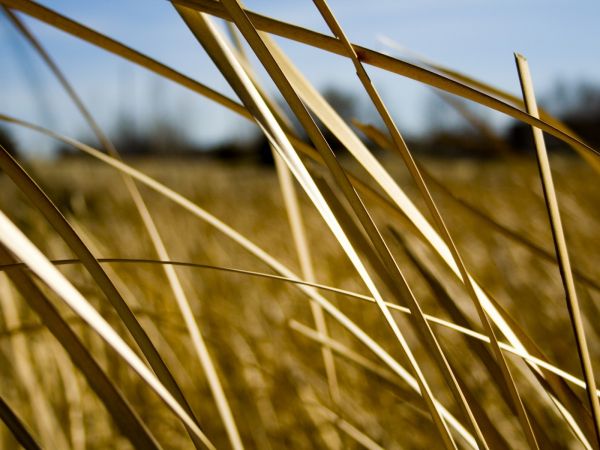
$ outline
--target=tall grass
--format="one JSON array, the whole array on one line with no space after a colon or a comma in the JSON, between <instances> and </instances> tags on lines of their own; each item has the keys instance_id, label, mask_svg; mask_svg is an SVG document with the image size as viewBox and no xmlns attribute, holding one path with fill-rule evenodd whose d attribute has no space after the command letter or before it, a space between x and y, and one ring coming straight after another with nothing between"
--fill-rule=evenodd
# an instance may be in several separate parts
<instances>
[{"instance_id":1,"label":"tall grass","mask_svg":"<svg viewBox=\"0 0 600 450\"><path fill-rule=\"evenodd\" d=\"M593 364L598 329L589 315L597 312L598 285L589 267L571 270L557 201L567 199L556 193L541 132L549 133L574 149L597 171L599 154L548 113L538 114L528 72L518 60L525 101L467 76L427 61L417 65L352 44L325 0L314 0L333 37L247 11L238 1L173 0L173 7L235 92L241 104L115 40L29 0L0 0L8 17L51 69L94 133L101 150L2 112L0 120L65 143L90 157L90 161L70 163L68 176L48 182L53 170L42 166L38 181L2 148L0 166L5 175L0 215L0 249L3 341L2 356L11 367L2 378L17 381L19 393L0 390L0 415L13 437L2 430L3 443L31 448L174 447L220 448L339 447L395 448L437 446L449 448L564 447L600 448L598 399ZM174 161L175 183L168 164L137 167L125 162L57 64L15 11L22 12L156 73L252 121L266 136L275 158L276 174L255 172L250 185L225 179L204 181ZM454 192L450 173L438 177L416 161L368 73L368 64L404 76L503 113L532 125L551 234L545 226L539 197L520 203L533 172L495 162L505 184L515 182L506 205L496 211ZM275 34L348 58L387 129L360 126L376 143L393 151L379 159L301 73L270 36ZM246 52L252 52L291 110L290 118L261 84ZM96 205L71 206L52 199L59 187L96 200ZM599 218L580 205L572 207L578 233ZM351 154L352 161L341 161L323 135L327 128ZM565 327L565 310L548 299L565 296L572 327ZM234 42L229 41L211 16L227 19ZM508 245L496 248L490 232L499 230ZM532 214L526 222L512 212L524 204ZM587 167L573 160L567 162L591 180ZM565 285L563 294L552 287L560 273ZM557 260L547 249L542 239L556 244ZM97 183L86 182L83 172L94 171ZM554 340L544 339L549 330L562 330ZM219 167L219 174L251 169ZM506 262L522 259L525 249L529 264ZM217 167L193 168L207 175ZM38 357L48 351L58 352L56 358ZM577 288L590 298L578 302ZM537 322L543 304L545 322Z\"/></svg>"}]
</instances>

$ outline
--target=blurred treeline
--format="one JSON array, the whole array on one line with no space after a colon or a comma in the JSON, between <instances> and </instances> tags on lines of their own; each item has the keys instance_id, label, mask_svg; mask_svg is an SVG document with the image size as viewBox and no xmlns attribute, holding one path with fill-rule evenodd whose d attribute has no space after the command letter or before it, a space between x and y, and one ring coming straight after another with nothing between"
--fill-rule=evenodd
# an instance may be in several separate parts
<instances>
[{"instance_id":1,"label":"blurred treeline","mask_svg":"<svg viewBox=\"0 0 600 450\"><path fill-rule=\"evenodd\" d=\"M436 93L430 96L427 106L427 130L417 135L405 136L409 146L415 153L443 157L462 157L487 158L510 154L517 155L533 151L532 133L529 126L515 121L503 126L494 126L488 118L490 112L449 95ZM203 158L251 162L266 164L272 163L272 154L266 138L257 131L242 138L231 132L233 137L211 145L195 143L173 119L161 118L142 128L134 126L134 119L122 115L109 136L124 157L166 157ZM564 123L588 144L595 148L600 148L600 87L587 83L581 83L573 87L558 83L552 91L541 100L541 105ZM325 90L323 95L345 120L362 130L364 125L372 125L384 130L373 109L364 105L350 92L330 88ZM0 143L13 154L21 153L18 144L6 128L0 128ZM76 157L80 154L68 146L58 145L55 153L59 158ZM565 149L564 144L548 135L547 144L551 151L561 151ZM325 130L325 135L333 150L343 154L340 142ZM378 151L381 142L363 134L372 149ZM98 143L82 137L81 140L93 146ZM359 111L362 116L357 119Z\"/></svg>"}]
</instances>

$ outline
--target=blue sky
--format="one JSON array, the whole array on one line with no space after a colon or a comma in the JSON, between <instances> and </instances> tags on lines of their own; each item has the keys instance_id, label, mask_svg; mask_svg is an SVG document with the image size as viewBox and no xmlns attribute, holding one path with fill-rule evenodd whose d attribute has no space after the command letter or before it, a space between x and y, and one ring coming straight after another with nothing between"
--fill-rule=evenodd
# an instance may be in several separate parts
<instances>
[{"instance_id":1,"label":"blue sky","mask_svg":"<svg viewBox=\"0 0 600 450\"><path fill-rule=\"evenodd\" d=\"M518 51L528 57L537 93L543 96L559 81L568 84L584 81L600 83L600 3L596 1L522 1L508 0L493 2L469 0L453 1L329 0L330 6L353 41L381 51L394 52L382 44L378 37L386 36L433 60L516 93L519 89L512 53ZM214 142L224 138L242 138L252 131L252 127L223 108L131 64L27 17L26 22L55 58L99 121L107 129L113 128L124 115L131 117L138 128L158 117L172 118L196 140ZM226 94L233 95L226 83L166 0L106 0L99 2L68 0L56 0L45 5L125 43ZM0 111L44 125L62 133L77 137L86 136L85 125L43 64L3 17L0 23L0 53L3 69L0 73ZM412 81L371 68L371 75L397 119L403 132L419 133L434 121L430 90ZM321 88L331 87L360 92L351 64L347 60L283 40L278 41L312 82ZM324 32L328 32L310 0L246 1L247 8ZM46 154L54 143L11 127L19 142L34 154ZM491 120L500 125L504 120L494 113L484 113Z\"/></svg>"}]
</instances>

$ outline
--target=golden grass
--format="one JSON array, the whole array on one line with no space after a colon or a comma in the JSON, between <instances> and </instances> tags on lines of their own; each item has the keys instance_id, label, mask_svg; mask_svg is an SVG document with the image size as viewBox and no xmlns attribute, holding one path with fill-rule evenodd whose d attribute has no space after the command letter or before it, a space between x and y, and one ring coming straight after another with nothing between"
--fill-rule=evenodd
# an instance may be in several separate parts
<instances>
[{"instance_id":1,"label":"golden grass","mask_svg":"<svg viewBox=\"0 0 600 450\"><path fill-rule=\"evenodd\" d=\"M145 164L146 169L160 176L168 183L220 214L226 214L229 203L244 193L242 200L255 206L249 209L249 215L233 218L236 228L256 236L260 243L290 263L294 262L293 248L282 238L272 238L285 235L285 216L279 213L265 221L263 212L282 205L277 192L277 182L274 174L253 168L229 168L199 163L190 165L175 162L159 169L153 163ZM549 358L561 367L577 372L577 366L565 352L560 336L554 339L555 345L547 347L543 338L568 325L549 309L540 323L539 312L533 299L556 299L561 289L558 280L548 284L548 264L527 253L519 246L489 233L478 233L471 257L479 269L477 274L496 295L500 295L511 312L518 315L535 340L539 340L545 350L550 352ZM248 323L250 328L243 334L249 342L259 343L263 332L274 333L279 326L285 328L285 321L272 330L271 320L281 320L273 316L276 306L267 307L262 300L266 298L280 299L288 317L306 317L305 302L292 302L291 298L302 299L288 289L271 283L265 284L257 281L245 282L239 275L232 278L209 273L185 271L184 276L185 286L192 285L201 299L214 297L219 299L218 303L204 302L201 324L214 324L210 327L222 337L208 340L212 347L222 339L228 349L235 337L228 335L227 330L244 331L237 324ZM88 206L77 214L84 225L108 246L102 254L128 257L133 253L145 256L150 251L149 242L126 251L126 243L143 231L142 225L129 210L130 206L126 196L116 187L100 190L97 186L113 186L114 175L98 166L76 161L69 165L53 169L49 166L38 167L36 172L43 174L43 185L74 192L74 187L83 194ZM472 163L466 166L456 162L447 183L454 191L491 210L504 211L503 219L513 226L519 226L520 218L511 213L515 196L521 192L522 204L539 202L539 198L530 194L524 199L521 190L521 180L532 180L536 171L532 163L523 167L494 167L495 163L478 170ZM175 214L168 204L152 196L156 211L178 219L159 224L165 233L166 242L173 247L174 256L193 261L210 261L218 265L241 267L257 267L255 260L219 239L209 229L179 213ZM591 209L594 197L586 182L594 177L580 165L567 160L560 170L561 177L556 181L570 186L573 195L590 199L571 214L591 214L592 223L585 223L571 219L567 224L575 227L575 236L582 236L575 241L574 255L586 256L585 237L589 235L598 219ZM321 258L316 260L318 273L335 285L344 286L353 290L364 290L352 279L351 271L339 269L339 257L334 243L322 232L318 217L305 208L308 229L313 233L310 243L317 246ZM316 356L305 343L296 348L299 343L280 329L282 347L260 346L254 349L262 360L266 357L264 378L277 364L274 359L284 347L295 356L301 366L310 362ZM512 271L516 285L506 285L497 275L492 259L501 262L509 258L504 264L525 270L537 280L545 280L534 295L520 279L520 270ZM134 271L135 265L114 265L114 268L135 292L155 278L156 273L143 265ZM373 400L365 392L359 377L344 389L348 392L356 391L357 399L373 406L373 417L379 417L377 403L391 394L384 384ZM376 311L340 298L335 302L363 324L376 324ZM45 244L58 257L69 254L60 248L49 244L57 239L47 240L52 235L42 223L35 221L40 230L33 232L37 242ZM436 305L436 301L413 273L410 277L414 282L429 311L444 314ZM469 239L469 230L476 230L481 227L477 219L459 214L462 224L459 242ZM162 329L168 332L173 343L183 339L182 328L172 328L174 309L170 308L171 314L165 317L168 323L158 322ZM16 212L20 222L30 216L29 209L13 209L17 197L11 194L3 200L2 208ZM152 292L159 293L161 289L157 287L143 295L154 303L159 311L165 308L164 294L155 297ZM303 406L290 401L289 393L282 397L279 411L285 414ZM233 411L253 408L251 401L244 397L233 396ZM581 268L594 275L593 259L577 259ZM277 389L268 377L270 401L276 401L283 392ZM252 364L245 361L241 349L236 357L242 370L254 370ZM519 292L530 300L524 304L513 303L508 300ZM437 329L446 344L459 345L460 341ZM480 386L484 379L478 369L467 379ZM349 338L336 328L331 331L347 345L354 346ZM226 379L233 376L233 383L249 386L238 379L237 371L226 370ZM390 337L375 328L375 336L389 347ZM223 312L233 309L243 311L241 316L232 315L223 323ZM217 364L222 367L231 367L225 361L230 353L221 356L217 351ZM344 380L359 376L344 364ZM82 287L90 284L79 277L79 272L68 271ZM427 164L439 176L442 166L433 161ZM441 203L442 210L457 211L453 203ZM539 233L543 223L539 220L532 223L535 228L528 232ZM188 390L192 385L185 385L184 389L196 405L198 397ZM496 192L496 180L506 178L500 193ZM190 238L182 246L178 237L185 232ZM476 195L470 188L475 182L480 188L481 195ZM268 236L256 232L265 228L275 230ZM176 351L181 354L189 352L188 347L177 346ZM11 193L9 180L4 180L2 188ZM297 430L300 436L312 428L304 423L307 428ZM488 248L493 258L481 253L481 248ZM535 320L529 320L528 311L536 311ZM483 199L495 193L493 204ZM250 392L261 392L259 388L251 384ZM90 293L92 299L100 299L99 293ZM289 423L287 433L293 433L293 423ZM407 186L406 177L399 177L403 186ZM536 213L543 214L543 208L540 203ZM242 426L242 436L247 436L247 428ZM451 354L468 351L456 349ZM411 437L410 442L418 441L417 436ZM152 311L151 304L146 304L146 309ZM560 302L552 301L557 309ZM214 423L211 429L219 430ZM197 179L205 180L201 185ZM200 410L207 411L207 405ZM397 433L395 439L402 439ZM219 199L215 194L220 191ZM95 183L88 182L93 178Z\"/></svg>"},{"instance_id":2,"label":"golden grass","mask_svg":"<svg viewBox=\"0 0 600 450\"><path fill-rule=\"evenodd\" d=\"M5 7L17 9L155 72L254 121L268 139L276 160L276 174L265 169L220 167L210 165L148 165L151 175L124 161L44 47L8 8L6 13L50 67L93 130L105 152L3 113L0 120L61 140L103 164L75 161L58 168L37 167L52 182L36 180L2 149L0 166L10 179L2 179L4 195L0 202L0 263L2 267L2 323L9 345L1 351L13 369L2 375L19 379L27 395L0 393L0 415L16 440L26 447L95 448L129 446L144 448L204 446L209 448L350 447L384 448L433 446L483 448L571 446L600 449L598 401L592 364L599 348L586 344L584 326L598 337L598 328L585 315L597 313L597 293L589 242L598 219L584 201L594 206L590 169L571 159L561 163L570 170L561 182L583 192L561 197L573 216L567 225L583 235L570 251L582 259L572 272L541 129L572 145L597 170L598 153L546 113L539 119L531 89L526 88L525 113L513 96L429 62L423 68L352 44L324 0L314 1L335 38L246 11L237 1L177 0L172 4L241 100L242 105L148 57L30 0L0 0ZM534 127L544 195L550 212L551 236L544 226L541 198L526 198L533 176L531 163L495 163L485 179L479 167L468 173L471 199L455 192L452 170L440 177L419 168L362 63L374 65L503 112ZM360 128L402 157L418 196L393 154L378 159L303 76L267 33L274 33L350 58L364 87L386 126L388 135L370 126ZM254 53L311 141L301 142L285 114L259 84L238 36L232 47L208 14L228 19ZM354 158L344 163L332 152L315 118L337 137ZM574 337L558 304L557 266L563 278ZM586 281L587 302L578 302L574 280ZM558 265L541 243L552 237L557 246ZM502 188L482 202L486 184L496 180ZM68 192L69 202L52 202L58 189ZM499 242L479 220L510 239ZM580 353L584 377L571 356L574 348ZM117 174L124 181L127 195L111 181ZM448 163L459 173L472 163ZM49 333L56 339L50 343L33 339ZM514 212L522 208L531 213L527 221ZM51 349L59 355L52 359L38 357ZM316 329L306 324L309 309ZM531 85L521 67L523 87ZM419 210L428 209L434 226ZM23 299L35 314L18 306ZM561 333L548 343L547 333ZM435 160L423 165L435 171ZM298 196L296 182L306 195Z\"/></svg>"}]
</instances>

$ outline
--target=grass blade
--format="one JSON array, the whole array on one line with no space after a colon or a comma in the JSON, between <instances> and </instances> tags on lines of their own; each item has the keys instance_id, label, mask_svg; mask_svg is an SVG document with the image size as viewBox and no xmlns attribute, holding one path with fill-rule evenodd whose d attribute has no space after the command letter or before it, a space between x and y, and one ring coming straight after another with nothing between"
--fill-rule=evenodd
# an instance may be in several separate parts
<instances>
[{"instance_id":1,"label":"grass blade","mask_svg":"<svg viewBox=\"0 0 600 450\"><path fill-rule=\"evenodd\" d=\"M410 290L387 248L378 230L334 155L331 149L304 105L258 33L237 2L225 0L223 4L232 16L239 29L265 68L322 157L338 185L373 243L387 270L398 277L398 293L403 297L408 299L417 319L418 328L433 349L438 360L443 360L443 355L438 350L434 337L428 327ZM447 448L454 448L455 444L432 399L430 390L420 369L392 315L383 301L360 260L351 258L353 264L376 299L384 317L414 369L436 425Z\"/></svg>"},{"instance_id":2,"label":"grass blade","mask_svg":"<svg viewBox=\"0 0 600 450\"><path fill-rule=\"evenodd\" d=\"M465 288L475 307L486 332L490 336L494 356L500 368L504 383L509 391L513 405L517 412L530 448L537 449L538 445L523 404L507 364L501 351L494 331L489 319L478 298L470 279L462 258L434 201L414 159L382 99L363 66L350 42L328 6L326 0L315 0L314 2L325 21L334 34L343 44L354 65L357 75L386 126L394 144L395 149L400 153L428 208L440 233L451 253L453 259L459 270ZM461 394L457 399L465 415L469 420L481 447L486 448L486 441L466 400Z\"/></svg>"},{"instance_id":3,"label":"grass blade","mask_svg":"<svg viewBox=\"0 0 600 450\"><path fill-rule=\"evenodd\" d=\"M89 146L70 138L65 137L51 131L24 121L0 114L0 120L4 120L24 126L60 140L110 165L119 170L127 173L137 180L175 202L219 230L282 275L291 278L298 278L293 272L266 252L220 220L179 194L144 174L122 162L108 156ZM402 377L407 379L413 388L420 392L417 381L393 358L337 308L311 288L302 285L298 285L301 290L321 305L328 313L372 351L386 364ZM442 408L442 413L449 424L470 446L476 447L475 441L468 431L455 418ZM437 402L435 407L441 407Z\"/></svg>"},{"instance_id":4,"label":"grass blade","mask_svg":"<svg viewBox=\"0 0 600 450\"><path fill-rule=\"evenodd\" d=\"M68 442L65 435L60 427L57 413L51 404L49 399L43 389L39 375L35 370L32 349L23 335L15 335L9 340L12 356L12 364L16 377L21 383L27 395L28 401L34 412L35 428L39 434L40 440L46 447L67 448ZM5 325L9 328L17 328L21 325L21 321L14 293L4 276L0 280L0 309Z\"/></svg>"},{"instance_id":5,"label":"grass blade","mask_svg":"<svg viewBox=\"0 0 600 450\"><path fill-rule=\"evenodd\" d=\"M10 407L0 395L0 419L4 422L20 445L27 450L41 450L41 448L28 430L25 424L20 420L18 416Z\"/></svg>"},{"instance_id":6,"label":"grass blade","mask_svg":"<svg viewBox=\"0 0 600 450\"><path fill-rule=\"evenodd\" d=\"M571 146L599 157L599 152L568 133L526 113L485 93L459 82L441 75L435 72L361 46L352 44L362 62L420 82L486 106L528 124L539 128ZM343 56L347 56L341 42L334 38L310 30L249 11L244 10L256 28L269 33L274 34L336 54ZM227 20L232 20L228 12L221 2L217 2L213 0L174 0L175 3L199 10ZM1 2L15 2L24 0L1 0Z\"/></svg>"},{"instance_id":7,"label":"grass blade","mask_svg":"<svg viewBox=\"0 0 600 450\"><path fill-rule=\"evenodd\" d=\"M213 362L205 343L180 280L173 266L163 266L164 271L172 292L187 328L198 358L207 377L212 392L233 446L236 449L242 449L242 444L231 411ZM37 50L48 65L77 107L107 153L116 158L121 158L119 153L109 138L102 130L70 84L43 48L18 20L13 16L19 27ZM160 259L169 260L169 254L152 216L140 192L132 178L122 173L122 178L149 235L155 251ZM200 448L203 444L195 438L194 433L189 433L196 448ZM184 399L180 399L189 415L193 415L191 408Z\"/></svg>"},{"instance_id":8,"label":"grass blade","mask_svg":"<svg viewBox=\"0 0 600 450\"><path fill-rule=\"evenodd\" d=\"M144 363L109 324L105 321L89 303L25 236L0 210L0 242L20 259L58 295L100 335L160 397L165 403L204 443L210 450L215 448L177 401Z\"/></svg>"},{"instance_id":9,"label":"grass blade","mask_svg":"<svg viewBox=\"0 0 600 450\"><path fill-rule=\"evenodd\" d=\"M541 180L559 267L571 323L575 337L579 357L587 387L588 398L594 420L597 443L600 447L600 403L596 395L596 384L577 296L561 219L549 161L542 131L534 126L533 132L539 171ZM538 115L537 105L527 61L522 55L515 54L525 104L528 112L534 116Z\"/></svg>"},{"instance_id":10,"label":"grass blade","mask_svg":"<svg viewBox=\"0 0 600 450\"><path fill-rule=\"evenodd\" d=\"M183 406L187 413L193 417L191 410L184 396L172 375L156 349L112 282L103 270L91 252L52 202L39 187L9 154L0 145L0 166L13 181L46 218L71 249L81 260L84 266L96 282L108 299L140 348L142 352L161 381Z\"/></svg>"},{"instance_id":11,"label":"grass blade","mask_svg":"<svg viewBox=\"0 0 600 450\"><path fill-rule=\"evenodd\" d=\"M21 262L20 265L7 270L7 274L28 305L38 316L50 332L67 352L72 361L79 369L92 389L104 405L123 435L128 438L133 445L140 448L159 449L159 445L120 392L90 354L86 347L75 333L60 315L57 310L23 269ZM0 260L3 264L16 263L15 258L0 244Z\"/></svg>"},{"instance_id":12,"label":"grass blade","mask_svg":"<svg viewBox=\"0 0 600 450\"><path fill-rule=\"evenodd\" d=\"M246 58L238 58L215 27L202 15L189 9L175 6L177 11L198 41L203 47L225 77L234 87L242 99L252 104L257 93L252 94L248 88L250 84L257 90L249 75L242 69L240 60ZM276 150L272 147L275 160L277 173L293 235L297 251L300 258L302 272L310 278L314 279L312 267L298 208L294 190L293 181L290 170ZM332 353L323 348L323 356L325 368L330 388L330 394L335 404L339 399L339 390ZM319 329L326 332L327 328L323 312L319 305L311 301L311 311ZM240 75L243 71L247 76L246 80Z\"/></svg>"},{"instance_id":13,"label":"grass blade","mask_svg":"<svg viewBox=\"0 0 600 450\"><path fill-rule=\"evenodd\" d=\"M235 73L226 67L221 67L221 71L227 75L230 82L247 107L257 115L257 120L263 120L266 126L272 129L275 135L279 136L280 143L286 150L282 155L286 160L297 178L317 207L361 276L377 300L381 298L367 272L319 191L293 149L285 139L281 140L283 135L272 115L249 80L245 75L241 66L234 59L230 58L228 63L235 69ZM416 371L419 375L420 371L401 333L383 302L377 302L382 308L387 320ZM197 32L203 29L210 29L210 25L202 23L202 17L197 15L193 16L187 13L189 22L195 22ZM420 375L422 387L429 396L429 390ZM451 437L446 429L446 435L451 443ZM430 401L430 406L435 409L434 403Z\"/></svg>"}]
</instances>

